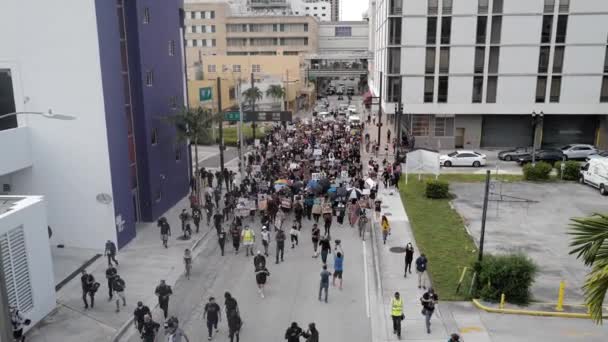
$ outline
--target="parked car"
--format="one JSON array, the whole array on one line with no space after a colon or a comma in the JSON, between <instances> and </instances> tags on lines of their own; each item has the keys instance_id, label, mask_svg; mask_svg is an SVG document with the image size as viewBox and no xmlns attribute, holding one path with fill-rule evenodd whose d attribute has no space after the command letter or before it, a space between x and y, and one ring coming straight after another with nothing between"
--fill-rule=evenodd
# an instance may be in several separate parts
<instances>
[{"instance_id":1,"label":"parked car","mask_svg":"<svg viewBox=\"0 0 608 342\"><path fill-rule=\"evenodd\" d=\"M560 149L566 157L568 159L583 159L587 158L590 154L597 154L597 150L594 146L585 144L572 144L564 146Z\"/></svg>"},{"instance_id":2,"label":"parked car","mask_svg":"<svg viewBox=\"0 0 608 342\"><path fill-rule=\"evenodd\" d=\"M472 151L456 151L449 154L440 156L440 165L447 167L456 166L469 166L478 167L486 165L486 156L480 153Z\"/></svg>"},{"instance_id":3,"label":"parked car","mask_svg":"<svg viewBox=\"0 0 608 342\"><path fill-rule=\"evenodd\" d=\"M608 195L608 159L600 158L594 158L581 167L579 181L582 184L587 184L599 189L601 195L606 196Z\"/></svg>"},{"instance_id":4,"label":"parked car","mask_svg":"<svg viewBox=\"0 0 608 342\"><path fill-rule=\"evenodd\" d=\"M353 96L354 94L354 87L350 86L348 87L347 88L347 95Z\"/></svg>"},{"instance_id":5,"label":"parked car","mask_svg":"<svg viewBox=\"0 0 608 342\"><path fill-rule=\"evenodd\" d=\"M531 153L532 149L532 147L519 147L509 150L501 151L498 153L498 157L500 160L511 161L515 161L520 157L525 155Z\"/></svg>"},{"instance_id":6,"label":"parked car","mask_svg":"<svg viewBox=\"0 0 608 342\"><path fill-rule=\"evenodd\" d=\"M593 154L589 155L586 159L586 161L588 161L592 159L599 158L608 158L608 151L598 151L598 153L597 154Z\"/></svg>"},{"instance_id":7,"label":"parked car","mask_svg":"<svg viewBox=\"0 0 608 342\"><path fill-rule=\"evenodd\" d=\"M558 161L562 161L564 158L564 154L559 150L537 150L535 156L535 161L543 161L548 163L553 164ZM531 152L530 153L519 157L517 160L518 163L523 166L524 165L532 162L533 156Z\"/></svg>"}]
</instances>

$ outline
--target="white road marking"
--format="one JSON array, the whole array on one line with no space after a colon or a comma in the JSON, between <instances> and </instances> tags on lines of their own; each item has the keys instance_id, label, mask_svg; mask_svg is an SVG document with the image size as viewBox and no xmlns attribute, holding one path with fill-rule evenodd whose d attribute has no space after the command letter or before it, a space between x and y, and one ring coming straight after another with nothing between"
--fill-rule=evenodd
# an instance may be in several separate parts
<instances>
[{"instance_id":1,"label":"white road marking","mask_svg":"<svg viewBox=\"0 0 608 342\"><path fill-rule=\"evenodd\" d=\"M367 269L368 266L367 261L367 253L366 248L365 241L362 241L363 251L364 266L365 288L365 296L366 314L368 318L371 318L370 309L370 300L369 295L370 297L369 286L369 279Z\"/></svg>"}]
</instances>

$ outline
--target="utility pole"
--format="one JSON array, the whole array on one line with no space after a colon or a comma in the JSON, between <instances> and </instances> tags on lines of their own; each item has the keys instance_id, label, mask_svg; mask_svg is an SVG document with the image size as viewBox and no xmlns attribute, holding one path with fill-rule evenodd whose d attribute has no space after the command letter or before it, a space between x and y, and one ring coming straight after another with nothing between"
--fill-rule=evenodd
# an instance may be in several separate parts
<instances>
[{"instance_id":1,"label":"utility pole","mask_svg":"<svg viewBox=\"0 0 608 342\"><path fill-rule=\"evenodd\" d=\"M490 170L487 170L486 172L485 191L482 216L481 229L480 241L479 250L478 261L481 262L483 257L483 251L485 235L485 229L487 213L488 199L489 195L490 181Z\"/></svg>"},{"instance_id":2,"label":"utility pole","mask_svg":"<svg viewBox=\"0 0 608 342\"><path fill-rule=\"evenodd\" d=\"M237 97L239 108L239 123L240 127L239 134L239 162L240 166L239 168L241 175L241 179L244 179L244 162L242 157L243 155L243 150L244 146L243 139L243 114L241 96L241 82L240 77L237 86Z\"/></svg>"},{"instance_id":3,"label":"utility pole","mask_svg":"<svg viewBox=\"0 0 608 342\"><path fill-rule=\"evenodd\" d=\"M254 81L254 74L255 73L251 72L251 89L250 87L251 95L251 99L250 97L251 103L251 111L255 111L255 97L253 92L254 86L255 88ZM255 118L253 118L252 123L252 128L253 134L252 132L253 139L255 142L256 136L256 125Z\"/></svg>"},{"instance_id":4,"label":"utility pole","mask_svg":"<svg viewBox=\"0 0 608 342\"><path fill-rule=\"evenodd\" d=\"M384 72L380 71L380 76L379 93L379 97L378 124L378 149L381 150L381 130L382 124L381 119L382 121L382 91L383 77L383 73Z\"/></svg>"},{"instance_id":5,"label":"utility pole","mask_svg":"<svg viewBox=\"0 0 608 342\"><path fill-rule=\"evenodd\" d=\"M220 117L219 122L219 133L220 155L220 171L223 172L224 170L224 152L223 129L223 124L224 116L223 118L221 99L222 101L221 92L221 78L217 76L217 85L218 107L218 112Z\"/></svg>"},{"instance_id":6,"label":"utility pole","mask_svg":"<svg viewBox=\"0 0 608 342\"><path fill-rule=\"evenodd\" d=\"M8 342L13 341L12 330L12 325L10 316L8 295L6 285L6 280L3 265L2 252L0 249L0 341L4 342Z\"/></svg>"}]
</instances>

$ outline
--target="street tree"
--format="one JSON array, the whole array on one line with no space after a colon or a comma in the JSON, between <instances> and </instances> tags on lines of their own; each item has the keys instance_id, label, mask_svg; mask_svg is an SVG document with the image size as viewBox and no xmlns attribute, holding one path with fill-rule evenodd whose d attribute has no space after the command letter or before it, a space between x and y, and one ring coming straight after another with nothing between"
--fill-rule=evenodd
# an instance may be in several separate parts
<instances>
[{"instance_id":1,"label":"street tree","mask_svg":"<svg viewBox=\"0 0 608 342\"><path fill-rule=\"evenodd\" d=\"M284 97L285 99L286 93L285 88L279 85L270 85L268 89L266 91L266 96L267 96L276 100L281 100L281 104L283 107L284 101Z\"/></svg>"},{"instance_id":2,"label":"street tree","mask_svg":"<svg viewBox=\"0 0 608 342\"><path fill-rule=\"evenodd\" d=\"M598 214L597 213L588 217L571 219L570 229L569 234L573 236L570 246L573 247L569 254L576 254L578 259L582 259L585 265L591 267L591 271L587 275L583 288L586 302L592 319L598 324L602 322L603 305L608 289L608 214Z\"/></svg>"},{"instance_id":3,"label":"street tree","mask_svg":"<svg viewBox=\"0 0 608 342\"><path fill-rule=\"evenodd\" d=\"M253 111L255 111L255 102L258 101L262 100L263 96L262 92L259 88L254 86L249 88L242 93L244 100L250 103L251 109ZM255 140L256 126L255 120L252 124L252 125L253 136Z\"/></svg>"}]
</instances>

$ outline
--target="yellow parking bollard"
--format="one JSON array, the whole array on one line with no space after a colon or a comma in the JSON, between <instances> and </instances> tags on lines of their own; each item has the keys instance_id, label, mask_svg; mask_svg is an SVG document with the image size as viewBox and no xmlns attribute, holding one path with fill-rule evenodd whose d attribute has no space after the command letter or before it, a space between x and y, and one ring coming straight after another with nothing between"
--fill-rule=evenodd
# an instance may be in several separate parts
<instances>
[{"instance_id":1,"label":"yellow parking bollard","mask_svg":"<svg viewBox=\"0 0 608 342\"><path fill-rule=\"evenodd\" d=\"M563 311L563 304L565 292L565 281L560 281L560 285L558 294L558 298L557 305L555 308L556 311Z\"/></svg>"},{"instance_id":2,"label":"yellow parking bollard","mask_svg":"<svg viewBox=\"0 0 608 342\"><path fill-rule=\"evenodd\" d=\"M505 303L505 295L503 292L501 295L500 305L499 303L499 309L504 309Z\"/></svg>"}]
</instances>

